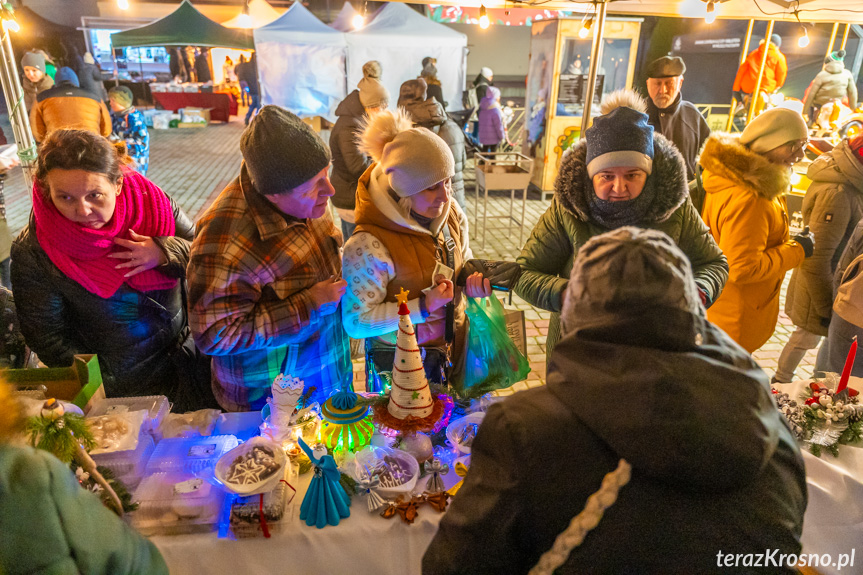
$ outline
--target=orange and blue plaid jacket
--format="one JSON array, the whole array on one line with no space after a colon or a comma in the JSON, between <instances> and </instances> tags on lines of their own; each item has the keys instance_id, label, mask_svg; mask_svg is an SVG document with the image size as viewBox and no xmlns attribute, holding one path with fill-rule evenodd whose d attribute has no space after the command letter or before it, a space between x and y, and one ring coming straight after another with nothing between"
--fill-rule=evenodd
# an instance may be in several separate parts
<instances>
[{"instance_id":1,"label":"orange and blue plaid jacket","mask_svg":"<svg viewBox=\"0 0 863 575\"><path fill-rule=\"evenodd\" d=\"M341 325L341 309L324 316L319 314L309 293L311 286L341 272L340 249L342 239L328 212L320 218L300 220L284 215L253 188L244 165L239 177L226 187L198 223L188 267L190 325L199 349L212 356L213 386L217 400L227 410L238 411L262 408L284 360L286 364L285 374L304 379L307 391L312 385L318 388L312 398L321 402L344 384L350 385L352 375L349 341Z\"/></svg>"}]
</instances>

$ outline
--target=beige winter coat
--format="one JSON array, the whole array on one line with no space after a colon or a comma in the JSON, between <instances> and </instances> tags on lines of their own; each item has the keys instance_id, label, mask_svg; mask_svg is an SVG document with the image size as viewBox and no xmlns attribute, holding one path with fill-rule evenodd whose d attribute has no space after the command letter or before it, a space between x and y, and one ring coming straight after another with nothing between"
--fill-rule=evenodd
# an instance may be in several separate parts
<instances>
[{"instance_id":1,"label":"beige winter coat","mask_svg":"<svg viewBox=\"0 0 863 575\"><path fill-rule=\"evenodd\" d=\"M832 283L837 263L855 227L863 216L863 164L845 140L829 153L820 157L809 167L807 175L812 181L803 202L803 219L814 235L815 243L814 254L793 271L786 299L785 310L795 325L815 334L826 336L831 315L833 299Z\"/></svg>"}]
</instances>

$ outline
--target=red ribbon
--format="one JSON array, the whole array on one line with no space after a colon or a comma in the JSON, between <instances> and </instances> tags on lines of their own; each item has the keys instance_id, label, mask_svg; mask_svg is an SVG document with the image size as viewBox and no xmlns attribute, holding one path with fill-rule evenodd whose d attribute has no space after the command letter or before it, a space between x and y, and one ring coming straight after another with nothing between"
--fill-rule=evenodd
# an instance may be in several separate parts
<instances>
[{"instance_id":1,"label":"red ribbon","mask_svg":"<svg viewBox=\"0 0 863 575\"><path fill-rule=\"evenodd\" d=\"M264 494L262 492L259 496L259 518L262 531L265 538L270 538L271 536L268 527L263 507ZM286 484L294 492L287 504L290 504L296 495L296 490L288 481L281 479L280 481Z\"/></svg>"},{"instance_id":2,"label":"red ribbon","mask_svg":"<svg viewBox=\"0 0 863 575\"><path fill-rule=\"evenodd\" d=\"M260 523L263 534L265 538L270 538L271 536L269 532L263 508L263 501L264 495L262 492L259 496L259 515Z\"/></svg>"}]
</instances>

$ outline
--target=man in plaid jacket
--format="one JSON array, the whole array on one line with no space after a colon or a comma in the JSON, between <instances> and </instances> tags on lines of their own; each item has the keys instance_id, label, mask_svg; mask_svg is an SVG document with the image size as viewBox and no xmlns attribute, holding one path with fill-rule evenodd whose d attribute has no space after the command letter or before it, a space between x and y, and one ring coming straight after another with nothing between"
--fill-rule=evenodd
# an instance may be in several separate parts
<instances>
[{"instance_id":1,"label":"man in plaid jacket","mask_svg":"<svg viewBox=\"0 0 863 575\"><path fill-rule=\"evenodd\" d=\"M305 380L306 389L316 387L313 399L321 402L352 378L349 341L341 325L340 300L347 286L341 278L340 247L343 241L327 209L327 199L335 193L328 177L330 154L325 142L296 116L277 106L265 106L241 136L241 149L244 160L239 177L226 187L199 222L188 268L190 323L198 348L212 356L213 390L221 406L228 411L257 410L264 406L274 378L285 364L285 374Z\"/></svg>"}]
</instances>

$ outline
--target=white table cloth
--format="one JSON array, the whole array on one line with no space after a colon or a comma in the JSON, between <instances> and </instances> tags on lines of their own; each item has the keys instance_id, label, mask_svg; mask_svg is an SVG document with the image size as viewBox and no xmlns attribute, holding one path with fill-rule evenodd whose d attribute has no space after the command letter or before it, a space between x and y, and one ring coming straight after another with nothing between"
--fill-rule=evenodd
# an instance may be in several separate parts
<instances>
[{"instance_id":1,"label":"white table cloth","mask_svg":"<svg viewBox=\"0 0 863 575\"><path fill-rule=\"evenodd\" d=\"M295 485L298 492L292 503L291 516L280 530L268 539L261 537L236 540L218 539L215 533L171 536L155 536L150 538L163 554L172 575L224 574L228 575L277 573L289 575L347 574L356 575L420 575L421 559L437 530L442 515L427 504L419 506L419 514L413 524L407 525L398 515L386 520L377 513L369 513L364 498L352 497L351 515L337 526L328 526L322 529L307 525L299 519L300 504L313 475L307 472ZM451 470L443 479L448 488L461 479ZM420 477L417 490L428 481Z\"/></svg>"},{"instance_id":2,"label":"white table cloth","mask_svg":"<svg viewBox=\"0 0 863 575\"><path fill-rule=\"evenodd\" d=\"M804 554L831 554L833 562L838 561L840 554L849 554L855 549L854 565L839 569L833 565L816 567L824 575L863 574L863 450L859 444L840 446L838 459L824 449L820 458L809 453L808 446L801 444L807 477L808 505L804 520L802 540ZM795 399L799 399L809 381L797 381L790 384L783 384L773 386ZM851 378L851 387L863 391L863 379Z\"/></svg>"},{"instance_id":3,"label":"white table cloth","mask_svg":"<svg viewBox=\"0 0 863 575\"><path fill-rule=\"evenodd\" d=\"M218 539L215 533L175 536L157 536L151 538L163 554L173 575L197 574L282 573L294 575L331 574L407 575L420 574L422 556L436 532L442 515L427 505L422 505L415 523L409 526L398 517L383 519L376 513L368 513L364 499L353 497L350 516L338 525L317 529L299 520L300 503L311 478L311 473L300 478L288 523L269 539L259 538L236 540ZM863 450L858 446L841 446L839 458L835 458L825 450L821 457L814 456L802 445L809 498L802 537L803 554L830 554L833 561L855 549L855 563L840 570L834 566L819 566L818 571L824 575L863 574ZM805 386L802 381L778 387L796 399ZM447 489L461 479L451 470L444 478ZM863 390L863 381L851 383ZM427 480L421 477L419 486Z\"/></svg>"}]
</instances>

